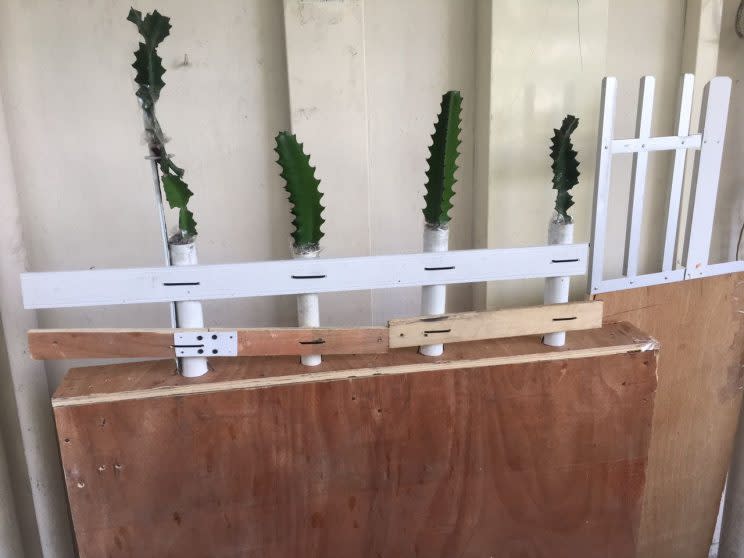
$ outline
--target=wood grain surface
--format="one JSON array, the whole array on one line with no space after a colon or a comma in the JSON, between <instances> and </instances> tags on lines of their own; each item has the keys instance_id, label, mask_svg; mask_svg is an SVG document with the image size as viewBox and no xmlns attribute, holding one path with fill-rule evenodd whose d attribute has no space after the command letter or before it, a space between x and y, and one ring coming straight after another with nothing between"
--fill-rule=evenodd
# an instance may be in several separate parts
<instances>
[{"instance_id":1,"label":"wood grain surface","mask_svg":"<svg viewBox=\"0 0 744 558\"><path fill-rule=\"evenodd\" d=\"M389 347L404 347L424 345L431 342L448 343L550 333L562 331L573 331L600 328L602 321L602 302L574 302L573 303L557 304L479 312L469 312L430 317L407 318L389 321L390 336Z\"/></svg>"},{"instance_id":2,"label":"wood grain surface","mask_svg":"<svg viewBox=\"0 0 744 558\"><path fill-rule=\"evenodd\" d=\"M649 459L649 467L639 540L638 556L642 558L700 558L708 555L732 448L741 402L744 349L744 273L706 278L598 295L605 303L605 320L627 320L656 338L662 343L658 374L659 378Z\"/></svg>"},{"instance_id":3,"label":"wood grain surface","mask_svg":"<svg viewBox=\"0 0 744 558\"><path fill-rule=\"evenodd\" d=\"M28 331L29 351L33 359L138 358L160 358L175 357L174 342L174 329L38 329ZM204 332L237 331L237 351L239 356L302 355L311 354L357 354L382 353L388 351L388 328L384 327L354 328L245 328L234 330L210 328Z\"/></svg>"},{"instance_id":4,"label":"wood grain surface","mask_svg":"<svg viewBox=\"0 0 744 558\"><path fill-rule=\"evenodd\" d=\"M468 356L468 366L441 369L412 350L396 350L387 355L337 357L322 365L347 370L430 362L431 371L268 386L257 389L231 389L159 397L56 406L55 413L71 511L81 557L234 557L265 558L552 557L631 557L635 548L656 381L655 342L632 328L620 325L605 327L592 337L598 346L626 346L626 352L551 360L516 362L501 366L472 364L500 355L541 354L539 339L526 338L460 344L457 357ZM185 381L173 378L168 361L71 370L55 398L56 402L93 393L110 393ZM218 360L217 369L195 384L210 384L273 373L278 377L295 374L295 360L251 358ZM591 350L591 332L584 332L583 347Z\"/></svg>"}]
</instances>

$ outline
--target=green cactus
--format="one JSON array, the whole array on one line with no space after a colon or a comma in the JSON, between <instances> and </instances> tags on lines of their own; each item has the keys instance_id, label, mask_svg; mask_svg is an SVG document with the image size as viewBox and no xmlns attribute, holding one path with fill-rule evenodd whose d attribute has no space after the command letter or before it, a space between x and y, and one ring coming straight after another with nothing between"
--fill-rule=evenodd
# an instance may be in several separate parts
<instances>
[{"instance_id":1,"label":"green cactus","mask_svg":"<svg viewBox=\"0 0 744 558\"><path fill-rule=\"evenodd\" d=\"M574 150L570 137L579 124L579 119L572 115L567 115L564 119L560 129L554 129L554 134L550 151L550 156L553 161L551 168L553 172L553 189L557 190L555 205L555 212L563 218L566 223L571 223L572 219L567 210L574 204L570 191L579 182L578 178L580 174L578 170L579 162L576 157L578 153Z\"/></svg>"},{"instance_id":2,"label":"green cactus","mask_svg":"<svg viewBox=\"0 0 744 558\"><path fill-rule=\"evenodd\" d=\"M289 194L289 200L291 204L291 212L294 218L292 223L296 229L292 232L294 249L300 251L317 250L323 234L321 226L325 222L321 215L324 209L321 203L322 194L319 190L320 180L315 177L315 167L310 166L310 157L304 153L303 144L298 143L296 136L288 132L280 132L276 137L276 151L279 157L277 162L282 168L281 177L285 179L285 189Z\"/></svg>"},{"instance_id":3,"label":"green cactus","mask_svg":"<svg viewBox=\"0 0 744 558\"><path fill-rule=\"evenodd\" d=\"M433 227L442 227L447 226L450 220L449 212L453 206L451 200L454 194L453 187L456 181L455 174L459 153L458 148L461 142L459 138L460 133L462 97L459 91L449 91L443 95L441 103L441 111L435 124L435 130L432 136L432 144L429 149L430 155L427 161L428 165L425 200L426 204L423 210L426 224Z\"/></svg>"},{"instance_id":4,"label":"green cactus","mask_svg":"<svg viewBox=\"0 0 744 558\"><path fill-rule=\"evenodd\" d=\"M144 41L139 43L132 66L136 71L135 81L139 86L136 92L145 114L145 128L151 155L156 158L161 172L163 190L170 207L179 209L179 230L183 238L190 238L197 234L196 223L192 212L188 209L187 204L193 193L183 179L184 170L175 165L165 148L166 140L155 114L155 105L165 84L162 78L165 72L161 59L157 52L157 47L169 34L171 27L169 18L161 14L156 10L143 17L140 11L130 8L127 20L135 24Z\"/></svg>"}]
</instances>

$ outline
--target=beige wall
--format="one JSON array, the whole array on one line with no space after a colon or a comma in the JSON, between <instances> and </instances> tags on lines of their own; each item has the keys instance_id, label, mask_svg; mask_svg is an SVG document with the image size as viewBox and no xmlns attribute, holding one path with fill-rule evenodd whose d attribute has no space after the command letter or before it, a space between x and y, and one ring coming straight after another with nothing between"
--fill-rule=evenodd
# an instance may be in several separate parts
<instances>
[{"instance_id":1,"label":"beige wall","mask_svg":"<svg viewBox=\"0 0 744 558\"><path fill-rule=\"evenodd\" d=\"M686 4L678 0L588 0L579 3L567 0L539 2L540 8L529 2L502 0L492 14L490 137L488 160L481 156L477 164L488 166L489 183L487 228L489 248L543 244L554 197L550 181L549 137L567 112L580 117L580 126L574 137L580 160L580 183L574 190L576 204L571 211L575 221L575 241L589 241L601 78L607 74L619 78L616 135L634 135L639 80L644 75L656 76L656 106L652 133L672 134L681 63ZM649 164L643 235L652 241L643 244L640 255L641 273L660 266L670 161L668 155L652 154ZM631 156L619 156L614 162L608 231L606 278L619 276L622 268ZM542 295L540 280L489 284L487 301L490 308L540 303ZM585 291L585 278L572 280L572 296L580 299Z\"/></svg>"}]
</instances>

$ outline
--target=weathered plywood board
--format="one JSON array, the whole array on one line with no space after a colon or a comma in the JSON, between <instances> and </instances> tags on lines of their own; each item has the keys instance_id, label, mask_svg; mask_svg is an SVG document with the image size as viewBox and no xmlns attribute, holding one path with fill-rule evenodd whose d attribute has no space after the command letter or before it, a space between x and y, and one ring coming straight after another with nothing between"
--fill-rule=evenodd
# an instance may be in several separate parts
<instances>
[{"instance_id":1,"label":"weathered plywood board","mask_svg":"<svg viewBox=\"0 0 744 558\"><path fill-rule=\"evenodd\" d=\"M743 319L744 275L727 275L603 294L595 298L605 301L605 320L629 321L661 342L658 386L649 459L649 467L639 540L639 558L699 558L708 554L732 447L741 401L744 336Z\"/></svg>"},{"instance_id":2,"label":"weathered plywood board","mask_svg":"<svg viewBox=\"0 0 744 558\"><path fill-rule=\"evenodd\" d=\"M313 372L302 382L278 384L277 379L300 374L302 369L293 358L217 359L214 371L195 381L175 376L168 361L72 369L53 399L71 511L81 557L321 557L325 558L530 556L555 558L588 556L631 557L635 549L656 380L656 344L630 326L615 325L572 335L565 350L546 349L536 337L458 344L438 360L426 359L411 349L396 350L386 355L324 358L324 373L338 372L335 378L318 382ZM165 386L173 391L187 384L194 390L147 395ZM263 379L264 383L236 389L233 382ZM495 366L496 359L523 355L524 360ZM382 374L353 378L353 371L373 369ZM536 356L557 353L566 357L536 360ZM407 373L383 373L405 367L418 366ZM115 401L113 394L140 394Z\"/></svg>"}]
</instances>

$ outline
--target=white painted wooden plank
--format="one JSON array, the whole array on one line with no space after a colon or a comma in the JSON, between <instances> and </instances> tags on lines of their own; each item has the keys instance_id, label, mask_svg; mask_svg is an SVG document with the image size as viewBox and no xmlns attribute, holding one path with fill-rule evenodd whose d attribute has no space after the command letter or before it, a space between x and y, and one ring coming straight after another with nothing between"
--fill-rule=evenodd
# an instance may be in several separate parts
<instances>
[{"instance_id":1,"label":"white painted wooden plank","mask_svg":"<svg viewBox=\"0 0 744 558\"><path fill-rule=\"evenodd\" d=\"M673 269L676 250L677 231L678 227L687 150L691 146L689 144L680 146L675 152L672 169L672 177L667 202L667 219L662 266L662 271L668 271ZM684 74L681 81L679 101L679 107L676 132L678 136L685 137L689 132L694 89L694 76L690 74ZM697 138L698 148L702 142L702 134L691 136Z\"/></svg>"},{"instance_id":2,"label":"white painted wooden plank","mask_svg":"<svg viewBox=\"0 0 744 558\"><path fill-rule=\"evenodd\" d=\"M682 281L685 279L685 270L682 268L668 272L662 272L640 275L630 278L626 277L622 277L614 279L604 280L600 282L592 288L591 294L596 294L634 288L650 286L658 284Z\"/></svg>"},{"instance_id":3,"label":"white painted wooden plank","mask_svg":"<svg viewBox=\"0 0 744 558\"><path fill-rule=\"evenodd\" d=\"M702 136L700 134L688 135L687 133L673 136L662 136L650 138L639 138L617 139L612 141L612 154L633 153L644 151L648 152L672 150L700 149Z\"/></svg>"},{"instance_id":4,"label":"white painted wooden plank","mask_svg":"<svg viewBox=\"0 0 744 558\"><path fill-rule=\"evenodd\" d=\"M596 169L595 178L595 187L592 216L592 229L588 284L590 293L595 291L594 287L602 281L603 273L606 236L608 202L611 173L612 154L611 150L617 94L617 80L613 77L605 77L602 82Z\"/></svg>"},{"instance_id":5,"label":"white painted wooden plank","mask_svg":"<svg viewBox=\"0 0 744 558\"><path fill-rule=\"evenodd\" d=\"M686 279L694 279L702 277L706 277L731 273L736 273L744 271L744 261L738 260L739 261L734 261L708 265L702 266L696 269L692 269L688 268L686 271Z\"/></svg>"},{"instance_id":6,"label":"white painted wooden plank","mask_svg":"<svg viewBox=\"0 0 744 558\"><path fill-rule=\"evenodd\" d=\"M693 173L693 186L690 198L691 216L689 220L685 245L685 266L692 272L707 265L708 261L720 174L732 81L727 77L716 77L706 86L701 113L702 144Z\"/></svg>"},{"instance_id":7,"label":"white painted wooden plank","mask_svg":"<svg viewBox=\"0 0 744 558\"><path fill-rule=\"evenodd\" d=\"M25 308L50 308L215 299L348 291L440 284L466 283L483 281L581 275L585 273L588 248L585 244L503 249L454 251L447 252L309 260L291 260L180 267L71 271L21 274Z\"/></svg>"},{"instance_id":8,"label":"white painted wooden plank","mask_svg":"<svg viewBox=\"0 0 744 558\"><path fill-rule=\"evenodd\" d=\"M648 159L648 152L642 150L634 153L628 212L628 219L623 274L628 277L633 277L637 275L641 231ZM639 95L639 104L637 118L636 135L638 139L645 140L650 137L651 130L655 83L654 76L644 76L641 80Z\"/></svg>"}]
</instances>

